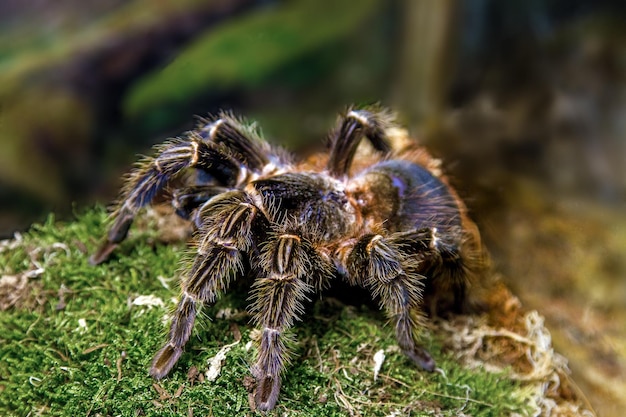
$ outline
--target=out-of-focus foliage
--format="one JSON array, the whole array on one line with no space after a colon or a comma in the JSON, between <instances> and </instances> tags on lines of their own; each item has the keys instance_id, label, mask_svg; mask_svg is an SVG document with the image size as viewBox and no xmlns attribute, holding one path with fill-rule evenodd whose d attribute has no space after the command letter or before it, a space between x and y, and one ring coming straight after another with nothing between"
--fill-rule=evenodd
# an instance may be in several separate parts
<instances>
[{"instance_id":1,"label":"out-of-focus foliage","mask_svg":"<svg viewBox=\"0 0 626 417\"><path fill-rule=\"evenodd\" d=\"M211 91L217 93L235 89L254 89L271 82L280 82L284 88L295 88L315 80L336 63L323 54L323 48L346 38L360 29L364 21L380 8L380 0L367 0L359 2L358 7L351 3L331 0L299 0L289 2L282 6L269 7L231 22L226 22L201 34L189 45L182 49L176 59L164 68L146 76L132 88L125 102L125 110L133 117L150 114L152 119L167 119L170 109L185 108L185 103ZM290 73L282 70L302 58L318 53L318 59L310 61L311 65L298 68Z\"/></svg>"}]
</instances>

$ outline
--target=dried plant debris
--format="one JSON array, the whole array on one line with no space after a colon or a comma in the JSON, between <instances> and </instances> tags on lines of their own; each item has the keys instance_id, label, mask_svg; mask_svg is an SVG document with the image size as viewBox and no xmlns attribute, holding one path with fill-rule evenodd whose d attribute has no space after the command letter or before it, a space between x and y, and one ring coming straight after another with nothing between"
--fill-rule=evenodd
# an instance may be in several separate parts
<instances>
[{"instance_id":1,"label":"dried plant debris","mask_svg":"<svg viewBox=\"0 0 626 417\"><path fill-rule=\"evenodd\" d=\"M46 267L53 262L58 252L68 253L69 249L66 243L56 242L42 247L25 244L23 236L16 232L14 239L0 241L0 256L5 253L8 257L16 253L24 253L24 258L19 271L13 271L9 268L4 269L0 278L0 310L6 310L12 307L19 308L34 308L43 303L44 297L39 283L35 280L46 271ZM60 288L58 292L60 299L59 306L63 305L64 289Z\"/></svg>"},{"instance_id":2,"label":"dried plant debris","mask_svg":"<svg viewBox=\"0 0 626 417\"><path fill-rule=\"evenodd\" d=\"M95 247L107 214L100 208L81 214L75 222L63 224L51 220L10 241L0 243L0 270L4 282L23 292L19 298L11 290L0 293L0 329L0 416L38 415L245 416L260 415L254 408L254 379L246 378L256 353L250 342L254 336L245 307L247 294L233 291L213 308L205 310L187 348L177 366L180 371L157 383L147 375L151 356L167 327L162 320L176 304L171 291L156 277L176 277L184 243L166 245L149 241L140 229L117 249L129 256L119 256L101 268L91 268L84 250L72 242L81 241L89 250ZM434 322L423 334L423 342L434 355L439 368L433 373L418 371L402 354L381 313L368 307L347 306L324 298L313 306L314 312L295 327L293 336L300 340L289 371L284 374L285 397L270 415L311 416L404 416L408 415L461 416L557 416L592 415L585 407L569 378L565 359L553 351L549 334L538 312L515 313L499 322L490 317L462 316ZM37 285L38 303L26 303Z\"/></svg>"},{"instance_id":3,"label":"dried plant debris","mask_svg":"<svg viewBox=\"0 0 626 417\"><path fill-rule=\"evenodd\" d=\"M490 372L501 372L508 368L508 377L523 383L522 388L532 408L532 416L593 416L591 409L586 409L580 399L572 398L573 383L569 377L570 372L565 358L553 350L550 332L544 325L544 319L537 311L530 311L522 317L523 329L520 333L503 328L497 329L486 324L486 319L472 316L459 317L451 321L438 321L438 327L444 332L446 345L458 360L472 369L484 369Z\"/></svg>"}]
</instances>

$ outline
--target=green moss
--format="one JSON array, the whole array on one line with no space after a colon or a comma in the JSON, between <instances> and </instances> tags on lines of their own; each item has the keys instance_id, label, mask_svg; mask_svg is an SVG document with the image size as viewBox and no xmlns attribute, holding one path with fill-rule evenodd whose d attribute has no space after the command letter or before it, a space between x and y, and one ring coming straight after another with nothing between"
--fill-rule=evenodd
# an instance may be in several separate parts
<instances>
[{"instance_id":1,"label":"green moss","mask_svg":"<svg viewBox=\"0 0 626 417\"><path fill-rule=\"evenodd\" d=\"M177 292L174 282L184 245L164 245L157 243L155 232L135 232L118 249L113 260L98 267L89 266L87 258L103 234L106 215L102 207L80 214L75 222L57 223L52 216L45 224L35 226L17 242L6 242L0 249L0 265L3 276L20 274L40 268L29 280L29 290L19 302L0 316L0 416L75 415L169 416L202 415L225 416L252 415L244 382L254 353L245 349L252 330L245 317L209 320L201 316L185 353L169 377L157 384L147 373L151 358L164 340L167 323L164 317L173 306ZM420 372L396 349L392 330L377 312L365 307L350 307L324 300L317 302L295 330L299 343L296 348L297 358L286 373L277 410L269 415L316 416L348 415L350 410L361 415L388 416L397 411L401 415L454 415L493 416L526 411L518 393L519 386L504 375L464 369L449 354L442 354L437 335L424 339L445 374ZM213 382L190 380L186 374L192 366L205 373L208 362L222 346L235 342L232 325L238 325L243 339L228 352L219 377ZM208 316L215 317L217 310L228 307L244 308L245 291L233 290L214 307L206 310ZM384 348L387 356L377 380L373 378L373 353ZM133 300L140 295L152 295L164 301L164 306L134 305Z\"/></svg>"},{"instance_id":2,"label":"green moss","mask_svg":"<svg viewBox=\"0 0 626 417\"><path fill-rule=\"evenodd\" d=\"M380 5L380 0L362 0L356 8L351 2L339 2L331 0L297 0L261 10L221 24L200 36L189 46L167 67L146 77L133 88L126 100L125 107L127 113L136 116L185 103L202 91L217 91L233 88L257 87L283 67L313 52L330 43L335 42L355 32L367 17L372 15ZM293 83L308 78L306 74L291 74ZM167 117L167 112L158 112L158 117ZM307 65L301 71L313 71Z\"/></svg>"}]
</instances>

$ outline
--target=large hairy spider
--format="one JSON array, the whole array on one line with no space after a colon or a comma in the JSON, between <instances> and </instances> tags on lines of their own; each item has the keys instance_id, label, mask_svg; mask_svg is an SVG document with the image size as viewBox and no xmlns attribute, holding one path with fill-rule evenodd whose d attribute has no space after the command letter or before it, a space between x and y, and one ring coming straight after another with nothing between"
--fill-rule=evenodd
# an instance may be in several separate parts
<instances>
[{"instance_id":1,"label":"large hairy spider","mask_svg":"<svg viewBox=\"0 0 626 417\"><path fill-rule=\"evenodd\" d=\"M166 376L177 362L191 334L197 312L202 305L212 305L233 280L249 275L252 279L250 314L261 332L256 359L251 371L257 382L255 399L258 410L270 410L277 404L282 375L290 353L286 343L288 331L302 315L306 301L339 278L370 291L394 325L399 348L422 369L432 371L436 366L430 354L418 343L418 334L427 312L440 307L461 309L466 301L466 290L479 263L480 245L474 225L467 218L463 204L438 171L437 161L408 139L405 132L395 127L391 116L381 109L349 109L339 117L337 127L329 134L329 152L296 162L288 153L265 142L253 127L223 112L182 137L157 146L155 156L144 160L129 176L105 243L91 259L94 265L104 261L119 242L123 241L136 214L166 188L171 188L172 203L179 215L193 221L195 228L195 258L181 280L181 294L165 345L155 356L149 373L158 380ZM196 176L182 174L195 170Z\"/></svg>"}]
</instances>

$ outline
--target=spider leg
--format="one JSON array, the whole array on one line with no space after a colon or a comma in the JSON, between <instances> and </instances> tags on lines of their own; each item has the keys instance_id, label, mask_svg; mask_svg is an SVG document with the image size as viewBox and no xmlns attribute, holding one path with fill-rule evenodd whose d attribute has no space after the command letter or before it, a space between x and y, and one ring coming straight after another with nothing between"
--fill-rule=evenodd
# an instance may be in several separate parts
<instances>
[{"instance_id":1,"label":"spider leg","mask_svg":"<svg viewBox=\"0 0 626 417\"><path fill-rule=\"evenodd\" d=\"M471 249L467 248L462 252L463 241L458 237L456 237L453 229L441 231L435 229L435 253L430 259L430 269L424 273L429 279L425 294L429 301L429 308L431 316L435 316L444 311L451 311L455 313L461 313L466 309L468 301L468 287L475 271L472 270L472 266L480 268L482 262L479 253L472 253ZM467 259L467 256L473 256L477 259Z\"/></svg>"},{"instance_id":2,"label":"spider leg","mask_svg":"<svg viewBox=\"0 0 626 417\"><path fill-rule=\"evenodd\" d=\"M107 239L95 254L90 258L90 262L95 265L105 261L116 246L125 239L137 212L143 207L151 203L153 199L169 182L183 171L189 168L196 168L205 171L222 184L234 185L244 167L230 155L226 151L223 147L214 143L202 141L199 137L192 135L188 139L171 141L157 147L157 156L153 158L147 158L130 174L123 191L119 206L113 214L114 221L107 235Z\"/></svg>"},{"instance_id":3,"label":"spider leg","mask_svg":"<svg viewBox=\"0 0 626 417\"><path fill-rule=\"evenodd\" d=\"M375 149L386 153L390 151L391 147L387 139L386 130L390 122L391 116L381 111L376 111L349 109L346 114L341 116L338 127L332 132L330 138L331 146L330 155L327 167L332 176L339 177L348 174L351 165L358 146L363 137L367 137Z\"/></svg>"},{"instance_id":4,"label":"spider leg","mask_svg":"<svg viewBox=\"0 0 626 417\"><path fill-rule=\"evenodd\" d=\"M426 277L422 275L422 260L433 257L433 234L431 229L421 229L416 231L394 233L387 236L368 234L356 241L350 249L344 248L344 257L348 281L352 284L357 284L369 289L375 298L378 298L388 317L395 322L395 332L400 348L415 364L428 371L434 371L435 362L427 351L418 344L418 331L423 318L421 311Z\"/></svg>"},{"instance_id":5,"label":"spider leg","mask_svg":"<svg viewBox=\"0 0 626 417\"><path fill-rule=\"evenodd\" d=\"M226 112L220 112L217 118L210 120L201 120L205 124L198 129L198 133L202 139L210 141L217 144L222 144L234 154L250 169L259 173L270 161L268 157L272 153L267 143L258 135L255 125L246 125L237 120L233 115Z\"/></svg>"},{"instance_id":6,"label":"spider leg","mask_svg":"<svg viewBox=\"0 0 626 417\"><path fill-rule=\"evenodd\" d=\"M242 191L231 191L218 196L207 203L209 216L203 222L197 245L195 259L187 276L181 283L182 295L173 316L167 342L155 356L149 373L157 379L163 378L172 368L182 353L182 349L189 339L199 307L204 304L213 305L220 293L227 289L231 281L244 274L244 254L251 248L251 231L259 219L263 221L263 216L257 216L258 210Z\"/></svg>"},{"instance_id":7,"label":"spider leg","mask_svg":"<svg viewBox=\"0 0 626 417\"><path fill-rule=\"evenodd\" d=\"M281 382L281 374L289 360L289 345L293 338L287 333L304 312L304 302L309 300L309 295L321 287L328 278L333 275L331 263L320 255L309 241L300 235L285 232L272 235L263 247L259 259L259 276L253 285L251 296L253 302L250 308L255 324L262 329L256 362L252 368L252 373L256 379L257 385L255 400L258 408L264 412L275 407L280 390Z\"/></svg>"}]
</instances>

